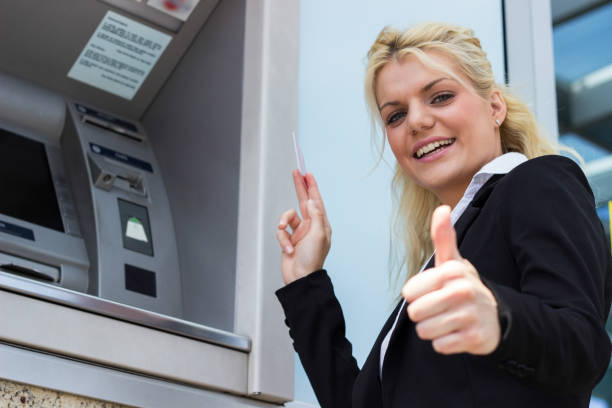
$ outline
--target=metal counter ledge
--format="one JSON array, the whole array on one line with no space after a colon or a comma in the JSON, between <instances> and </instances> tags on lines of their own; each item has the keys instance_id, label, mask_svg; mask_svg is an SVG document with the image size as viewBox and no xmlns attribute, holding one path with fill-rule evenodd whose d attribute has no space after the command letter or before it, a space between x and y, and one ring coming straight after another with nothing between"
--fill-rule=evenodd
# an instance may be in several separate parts
<instances>
[{"instance_id":1,"label":"metal counter ledge","mask_svg":"<svg viewBox=\"0 0 612 408\"><path fill-rule=\"evenodd\" d=\"M250 339L244 336L194 323L104 299L90 295L35 281L8 273L0 271L0 289L40 299L113 318L179 335L244 352L249 352L251 347Z\"/></svg>"}]
</instances>

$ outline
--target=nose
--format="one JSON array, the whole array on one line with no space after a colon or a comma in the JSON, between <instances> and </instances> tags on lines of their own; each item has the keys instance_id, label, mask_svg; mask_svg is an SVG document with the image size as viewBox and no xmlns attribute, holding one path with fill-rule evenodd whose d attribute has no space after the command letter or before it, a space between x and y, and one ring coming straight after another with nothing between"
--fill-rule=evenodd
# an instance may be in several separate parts
<instances>
[{"instance_id":1,"label":"nose","mask_svg":"<svg viewBox=\"0 0 612 408\"><path fill-rule=\"evenodd\" d=\"M418 133L432 128L435 123L434 117L429 111L425 105L421 104L413 104L408 111L407 116L407 125L412 134L415 135Z\"/></svg>"}]
</instances>

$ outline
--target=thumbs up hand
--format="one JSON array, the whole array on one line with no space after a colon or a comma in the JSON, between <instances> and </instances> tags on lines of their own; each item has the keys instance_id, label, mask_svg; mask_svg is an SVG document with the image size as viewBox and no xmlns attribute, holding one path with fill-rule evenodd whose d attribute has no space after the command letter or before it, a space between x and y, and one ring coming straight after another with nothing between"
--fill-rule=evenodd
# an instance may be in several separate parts
<instances>
[{"instance_id":1,"label":"thumbs up hand","mask_svg":"<svg viewBox=\"0 0 612 408\"><path fill-rule=\"evenodd\" d=\"M405 284L402 290L402 295L408 303L407 312L410 319L416 323L416 330L419 337L424 340L432 340L433 349L442 354L467 353L485 355L494 351L500 342L501 332L497 311L497 302L491 291L483 284L474 266L460 255L457 245L455 230L450 221L450 206L440 206L433 212L431 224L431 235L435 250L435 267L424 271L416 275Z\"/></svg>"}]
</instances>

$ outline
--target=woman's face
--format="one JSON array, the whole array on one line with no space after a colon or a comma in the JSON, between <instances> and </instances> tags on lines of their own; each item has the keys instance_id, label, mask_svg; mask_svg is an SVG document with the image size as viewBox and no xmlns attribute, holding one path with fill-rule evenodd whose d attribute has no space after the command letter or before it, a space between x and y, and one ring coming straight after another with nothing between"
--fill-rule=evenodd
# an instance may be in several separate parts
<instances>
[{"instance_id":1,"label":"woman's face","mask_svg":"<svg viewBox=\"0 0 612 408\"><path fill-rule=\"evenodd\" d=\"M400 61L392 60L380 70L376 83L377 102L391 149L404 172L419 185L432 192L444 203L454 206L463 195L473 176L483 165L502 154L499 132L495 120L502 122L505 116L505 103L499 90L494 90L488 100L484 100L472 89L468 89L447 74L432 70L424 66L416 56L408 55ZM471 83L455 69L449 59L438 53L427 52L428 56L447 67L467 84Z\"/></svg>"}]
</instances>

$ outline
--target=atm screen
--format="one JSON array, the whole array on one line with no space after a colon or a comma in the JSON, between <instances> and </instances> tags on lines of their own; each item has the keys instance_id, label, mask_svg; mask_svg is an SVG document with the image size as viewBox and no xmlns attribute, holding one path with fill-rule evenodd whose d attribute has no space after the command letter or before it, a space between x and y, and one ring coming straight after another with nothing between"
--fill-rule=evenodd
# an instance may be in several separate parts
<instances>
[{"instance_id":1,"label":"atm screen","mask_svg":"<svg viewBox=\"0 0 612 408\"><path fill-rule=\"evenodd\" d=\"M64 232L62 221L44 144L21 136L12 132L0 128L0 213L38 225L59 231Z\"/></svg>"}]
</instances>

